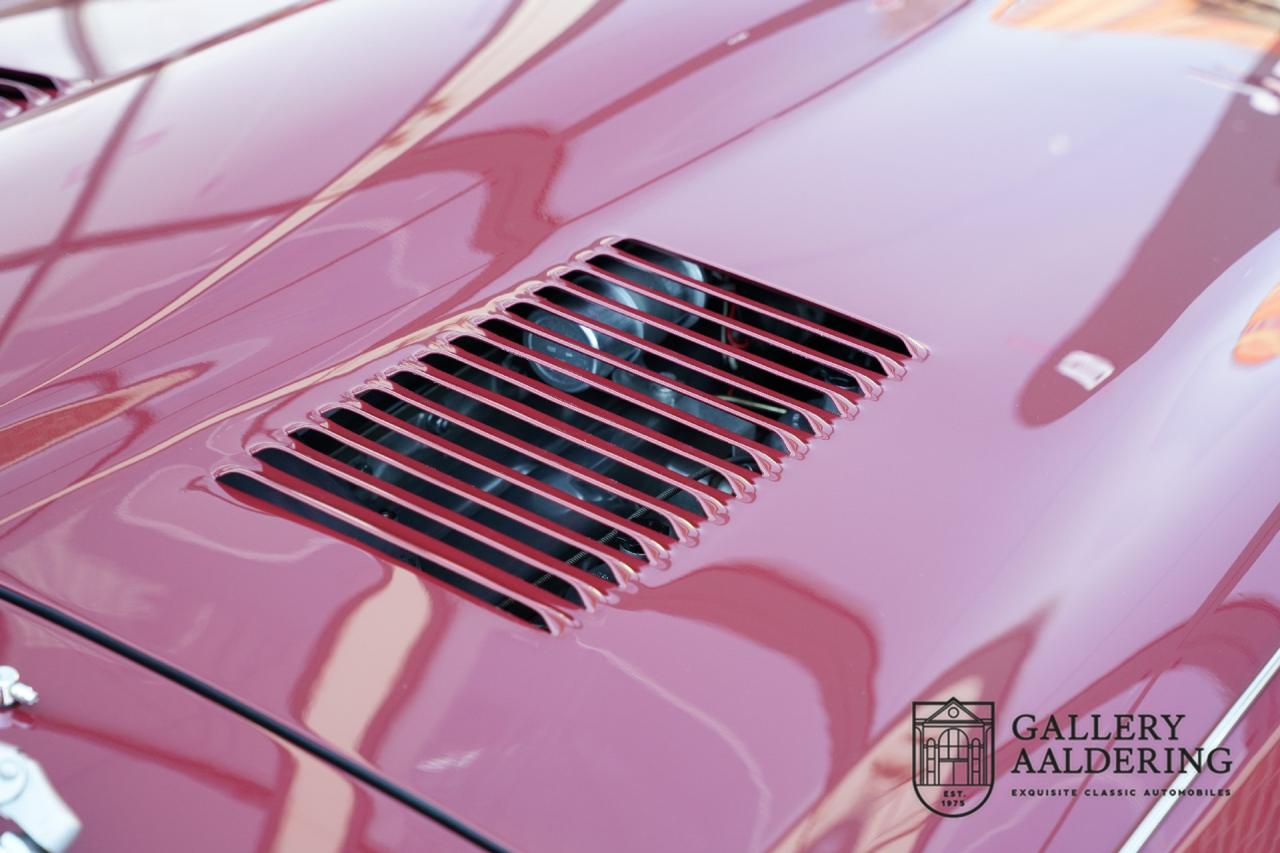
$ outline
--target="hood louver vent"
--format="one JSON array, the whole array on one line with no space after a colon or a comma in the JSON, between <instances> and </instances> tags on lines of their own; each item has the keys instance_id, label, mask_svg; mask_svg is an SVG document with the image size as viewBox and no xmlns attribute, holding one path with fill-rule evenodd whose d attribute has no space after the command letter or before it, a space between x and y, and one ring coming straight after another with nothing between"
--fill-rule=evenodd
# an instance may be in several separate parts
<instances>
[{"instance_id":1,"label":"hood louver vent","mask_svg":"<svg viewBox=\"0 0 1280 853\"><path fill-rule=\"evenodd\" d=\"M802 456L813 439L829 435L836 421L854 416L859 399L879 397L882 380L903 376L905 362L925 357L925 349L907 337L704 263L634 240L609 240L447 327L416 358L388 370L279 442L251 448L257 468L232 467L217 478L259 509L290 515L438 578L511 616L554 633L575 622L574 611L593 608L645 566L665 563L674 544L695 542L701 524L725 519L730 500L751 497L755 479L777 477L785 458Z\"/></svg>"},{"instance_id":2,"label":"hood louver vent","mask_svg":"<svg viewBox=\"0 0 1280 853\"><path fill-rule=\"evenodd\" d=\"M0 67L0 120L11 118L45 104L67 91L67 83L50 76L32 72Z\"/></svg>"}]
</instances>

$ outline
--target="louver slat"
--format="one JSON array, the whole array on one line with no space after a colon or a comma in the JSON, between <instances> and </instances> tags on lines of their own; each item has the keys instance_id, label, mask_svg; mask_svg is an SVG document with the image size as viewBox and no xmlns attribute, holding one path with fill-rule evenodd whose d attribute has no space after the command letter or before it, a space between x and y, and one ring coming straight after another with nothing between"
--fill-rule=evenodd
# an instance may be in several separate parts
<instances>
[{"instance_id":1,"label":"louver slat","mask_svg":"<svg viewBox=\"0 0 1280 853\"><path fill-rule=\"evenodd\" d=\"M40 90L22 83L4 79L0 76L0 96L26 109L45 104L51 100L49 95Z\"/></svg>"},{"instance_id":2,"label":"louver slat","mask_svg":"<svg viewBox=\"0 0 1280 853\"><path fill-rule=\"evenodd\" d=\"M66 91L67 83L47 75L16 69L0 67L0 119L10 118L45 105Z\"/></svg>"},{"instance_id":3,"label":"louver slat","mask_svg":"<svg viewBox=\"0 0 1280 853\"><path fill-rule=\"evenodd\" d=\"M422 445L449 454L494 477L508 481L548 502L578 513L602 525L623 531L641 543L651 561L658 561L675 542L673 538L609 514L589 502L549 486L535 478L511 468L507 468L459 444L424 432L406 423L399 423L398 428ZM365 405L360 412L371 421L385 427L391 427L391 416L377 409Z\"/></svg>"},{"instance_id":4,"label":"louver slat","mask_svg":"<svg viewBox=\"0 0 1280 853\"><path fill-rule=\"evenodd\" d=\"M323 526L351 539L351 531L370 535L373 541L386 541L397 553L396 558L426 572L434 569L455 574L461 579L484 590L501 590L503 597L522 606L527 614L524 618L553 633L569 619L557 605L562 602L549 592L516 576L507 576L499 569L453 548L432 540L408 528L390 525L383 517L347 500L324 493L304 481L267 467L261 473L238 470L223 476L222 481L255 499L258 504L276 505L267 496L280 496L311 511L308 515L294 512L305 520L312 520L319 516L332 518L343 527ZM356 540L364 545L368 540L362 537Z\"/></svg>"},{"instance_id":5,"label":"louver slat","mask_svg":"<svg viewBox=\"0 0 1280 853\"><path fill-rule=\"evenodd\" d=\"M860 393L873 399L879 397L882 390L880 381L887 377L898 378L901 374L901 366L891 359L872 353L867 353L868 358L876 364L877 369L872 369L863 364L844 362L817 351L806 345L752 325L748 325L730 316L712 313L696 305L683 302L664 293L645 290L643 294L646 298L687 313L708 322L715 323L748 340L757 340L773 346L783 351L835 371L849 373L856 382ZM606 282L635 291L638 285L600 269L583 266L582 271Z\"/></svg>"},{"instance_id":6,"label":"louver slat","mask_svg":"<svg viewBox=\"0 0 1280 853\"><path fill-rule=\"evenodd\" d=\"M615 339L651 354L668 363L677 365L683 370L712 377L728 385L742 388L776 408L793 410L802 413L811 432L824 437L830 434L834 415L804 401L788 398L740 376L736 376L713 366L599 321L586 315L572 312L542 297L543 289L529 298L529 303L537 306L542 310L596 331L600 335ZM726 348L714 348L722 358L737 360L737 354ZM785 434L801 442L805 438L794 430L788 429ZM752 415L739 404L731 410L740 415ZM679 326L680 332L669 332L681 340L689 341Z\"/></svg>"},{"instance_id":7,"label":"louver slat","mask_svg":"<svg viewBox=\"0 0 1280 853\"><path fill-rule=\"evenodd\" d=\"M734 463L718 458L688 444L665 436L650 428L613 415L608 411L552 389L536 380L495 365L481 363L468 353L458 351L452 354L459 360L474 368L492 371L495 375L508 380L523 391L579 414L595 418L622 434L648 440L668 451L695 460L708 470L716 472L732 484L734 497L749 497L753 491L750 480L754 472Z\"/></svg>"},{"instance_id":8,"label":"louver slat","mask_svg":"<svg viewBox=\"0 0 1280 853\"><path fill-rule=\"evenodd\" d=\"M696 515L662 503L652 501L648 496L617 481L603 477L587 468L565 460L524 441L513 437L460 413L441 407L407 389L396 386L387 391L393 396L413 406L446 419L494 442L508 447L548 466L556 468L583 481L624 496L644 507L667 518L672 525L691 534L698 519ZM405 369L414 372L413 366Z\"/></svg>"},{"instance_id":9,"label":"louver slat","mask_svg":"<svg viewBox=\"0 0 1280 853\"><path fill-rule=\"evenodd\" d=\"M784 320L818 337L835 339L851 347L872 351L889 360L901 373L904 369L898 360L905 356L920 360L927 356L927 351L907 336L850 315L839 315L840 320L861 327L886 341L892 341L896 346L891 349L867 339L848 335L830 326L819 325L792 312L783 312L729 289L708 287L705 283L696 281L664 268L620 247L629 242L654 250L636 241L625 241L619 244L602 246L601 254L620 258L630 265L645 271L678 281L684 286L727 301L739 306L759 312L777 320ZM742 284L761 290L773 290L756 282L739 278ZM792 304L803 304L801 300L791 298Z\"/></svg>"},{"instance_id":10,"label":"louver slat","mask_svg":"<svg viewBox=\"0 0 1280 853\"><path fill-rule=\"evenodd\" d=\"M880 386L871 382L859 393L816 381L810 376L785 365L755 355L744 348L731 347L722 341L729 330L721 325L710 326L706 332L698 332L656 316L644 313L636 309L583 288L565 279L557 278L553 284L538 284L532 290L533 297L542 302L548 293L563 292L583 301L591 303L628 320L640 323L670 337L707 350L717 355L727 364L738 363L745 364L764 374L778 377L797 386L809 389L813 397L824 396L833 404L834 411L846 418L856 416L858 396L879 396Z\"/></svg>"},{"instance_id":11,"label":"louver slat","mask_svg":"<svg viewBox=\"0 0 1280 853\"><path fill-rule=\"evenodd\" d=\"M609 550L596 541L587 538L568 528L558 526L550 527L544 519L506 500L428 467L409 457L336 424L329 423L316 427L368 456L402 471L412 477L462 497L485 509L509 519L522 529L535 529L541 526L554 537L594 557L607 567L617 582L629 580L644 563L641 558Z\"/></svg>"},{"instance_id":12,"label":"louver slat","mask_svg":"<svg viewBox=\"0 0 1280 853\"><path fill-rule=\"evenodd\" d=\"M785 460L802 458L813 441L830 437L837 423L854 417L862 401L880 396L884 378L900 379L928 350L904 335L694 259L640 241L609 239L532 282L443 328L414 359L392 367L281 439L253 446L254 467L229 466L217 480L256 510L292 517L434 578L515 619L556 634L612 597L646 566L667 564L674 544L695 545L703 521L724 522L732 500L755 497L755 479L781 476Z\"/></svg>"},{"instance_id":13,"label":"louver slat","mask_svg":"<svg viewBox=\"0 0 1280 853\"><path fill-rule=\"evenodd\" d=\"M706 516L715 517L723 514L727 496L708 485L682 475L637 455L582 429L552 418L525 404L480 387L424 365L424 375L444 387L493 406L497 409L504 409L546 432L558 433L595 453L646 475L667 485L669 491L690 493Z\"/></svg>"},{"instance_id":14,"label":"louver slat","mask_svg":"<svg viewBox=\"0 0 1280 853\"><path fill-rule=\"evenodd\" d=\"M434 504L429 510L431 519L472 537L479 535L480 540L511 557L539 570L560 578L573 588L582 602L590 609L597 598L611 585L602 579L565 564L559 564L537 551L500 532L489 529L449 509ZM331 457L296 441L292 441L281 451L306 461L316 468L342 481L356 485L394 505L405 513L412 513L421 501L409 492L356 469L334 462ZM393 510L381 512L384 518L397 519L401 516Z\"/></svg>"},{"instance_id":15,"label":"louver slat","mask_svg":"<svg viewBox=\"0 0 1280 853\"><path fill-rule=\"evenodd\" d=\"M805 436L799 431L772 421L742 407L716 397L653 369L639 367L632 363L607 353L595 350L589 345L549 331L518 316L508 316L504 321L532 336L551 341L567 349L576 351L614 368L616 376L619 371L640 377L659 388L663 388L744 421L775 434L790 455L803 455L806 447ZM775 461L782 459L779 452L760 444L754 449L768 454ZM732 434L721 429L719 436L728 440ZM680 359L679 364L687 369L691 369L687 360ZM680 410L664 404L671 414ZM580 323L595 329L595 324ZM619 336L606 334L606 337L615 338Z\"/></svg>"},{"instance_id":16,"label":"louver slat","mask_svg":"<svg viewBox=\"0 0 1280 853\"><path fill-rule=\"evenodd\" d=\"M645 394L632 390L574 366L533 351L487 329L479 329L476 334L503 351L523 358L528 361L569 376L604 393L628 402L640 408L673 420L684 419L694 429L746 452L758 466L773 476L780 472L782 453L755 440L745 439L717 424L708 421L691 419L680 410Z\"/></svg>"}]
</instances>

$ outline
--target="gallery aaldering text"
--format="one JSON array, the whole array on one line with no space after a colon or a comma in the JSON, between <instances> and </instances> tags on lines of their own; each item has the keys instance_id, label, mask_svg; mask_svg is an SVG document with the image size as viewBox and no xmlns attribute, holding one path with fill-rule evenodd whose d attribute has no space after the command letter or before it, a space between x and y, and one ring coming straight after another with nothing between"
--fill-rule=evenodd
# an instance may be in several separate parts
<instances>
[{"instance_id":1,"label":"gallery aaldering text","mask_svg":"<svg viewBox=\"0 0 1280 853\"><path fill-rule=\"evenodd\" d=\"M1134 714L1050 716L1039 721L1034 714L1021 714L1013 719L1013 736L1022 741L1040 741L1044 746L1022 747L1012 773L1049 774L1107 773L1125 774L1142 773L1161 774L1180 773L1188 769L1218 774L1230 772L1232 765L1229 749L1221 746L1208 750L1198 747L1189 749L1168 744L1178 742L1178 729L1186 716L1182 714ZM1134 743L1163 743L1159 745L1130 746Z\"/></svg>"}]
</instances>

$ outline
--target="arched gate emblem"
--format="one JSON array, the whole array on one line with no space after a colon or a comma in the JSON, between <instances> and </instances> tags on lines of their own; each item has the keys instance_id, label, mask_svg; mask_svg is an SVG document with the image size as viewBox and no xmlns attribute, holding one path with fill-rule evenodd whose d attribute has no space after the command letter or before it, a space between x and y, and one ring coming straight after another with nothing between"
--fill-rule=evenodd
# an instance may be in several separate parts
<instances>
[{"instance_id":1,"label":"arched gate emblem","mask_svg":"<svg viewBox=\"0 0 1280 853\"><path fill-rule=\"evenodd\" d=\"M994 744L995 708L993 702L961 702L953 697L944 702L913 702L913 786L918 797L927 808L943 817L960 817L974 812L987 801L994 778Z\"/></svg>"}]
</instances>

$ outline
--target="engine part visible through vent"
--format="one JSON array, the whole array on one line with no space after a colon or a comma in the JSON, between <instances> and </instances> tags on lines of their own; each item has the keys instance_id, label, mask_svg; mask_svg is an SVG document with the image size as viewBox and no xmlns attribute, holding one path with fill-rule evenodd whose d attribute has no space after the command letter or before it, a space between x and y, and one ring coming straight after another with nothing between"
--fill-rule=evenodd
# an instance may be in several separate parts
<instances>
[{"instance_id":1,"label":"engine part visible through vent","mask_svg":"<svg viewBox=\"0 0 1280 853\"><path fill-rule=\"evenodd\" d=\"M479 310L460 316L424 342L426 350L364 384L280 441L252 447L253 466L223 468L217 480L258 509L292 517L421 571L513 617L552 633L577 623L575 612L596 607L644 566L665 564L675 543L693 543L703 523L725 520L731 500L752 497L756 479L778 477L784 458L803 456L809 444L855 414L860 400L877 398L885 380L902 378L907 362L924 358L926 349L906 336L728 271L637 240L611 238Z\"/></svg>"}]
</instances>

